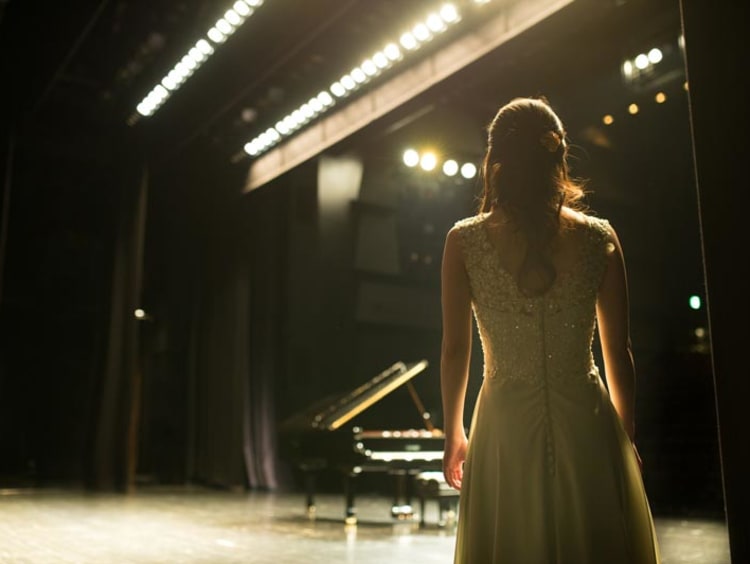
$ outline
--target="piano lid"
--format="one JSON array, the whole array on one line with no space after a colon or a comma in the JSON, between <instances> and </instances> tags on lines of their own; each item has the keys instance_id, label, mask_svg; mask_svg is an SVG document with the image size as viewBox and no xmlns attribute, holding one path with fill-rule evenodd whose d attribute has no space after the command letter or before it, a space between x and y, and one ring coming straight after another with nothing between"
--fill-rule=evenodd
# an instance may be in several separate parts
<instances>
[{"instance_id":1,"label":"piano lid","mask_svg":"<svg viewBox=\"0 0 750 564\"><path fill-rule=\"evenodd\" d=\"M423 372L428 365L427 359L412 363L397 362L392 365L364 384L347 394L316 408L312 413L305 416L310 427L315 430L335 431L363 411L399 387L406 383L419 373Z\"/></svg>"}]
</instances>

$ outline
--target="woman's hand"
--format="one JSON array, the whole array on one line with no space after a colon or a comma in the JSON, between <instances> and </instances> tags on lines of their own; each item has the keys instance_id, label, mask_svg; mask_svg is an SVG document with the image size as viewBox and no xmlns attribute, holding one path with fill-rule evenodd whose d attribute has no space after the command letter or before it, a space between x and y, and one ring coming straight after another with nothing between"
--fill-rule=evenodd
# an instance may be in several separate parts
<instances>
[{"instance_id":1,"label":"woman's hand","mask_svg":"<svg viewBox=\"0 0 750 564\"><path fill-rule=\"evenodd\" d=\"M456 439L446 439L445 443L443 461L443 472L447 483L456 490L460 490L463 477L463 466L466 456L468 442L465 433Z\"/></svg>"}]
</instances>

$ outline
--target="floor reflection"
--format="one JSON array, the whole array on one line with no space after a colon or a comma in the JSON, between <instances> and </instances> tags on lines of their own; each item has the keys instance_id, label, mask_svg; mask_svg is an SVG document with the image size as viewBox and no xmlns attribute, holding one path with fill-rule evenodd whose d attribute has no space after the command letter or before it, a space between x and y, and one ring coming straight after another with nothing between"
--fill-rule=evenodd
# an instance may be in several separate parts
<instances>
[{"instance_id":1,"label":"floor reflection","mask_svg":"<svg viewBox=\"0 0 750 564\"><path fill-rule=\"evenodd\" d=\"M428 502L425 508L425 525L420 527L418 514L412 520L393 520L389 500L383 497L362 495L358 499L358 524L351 526L343 523L344 500L339 495L318 495L316 518L308 518L302 495L281 493L237 493L188 488L184 489L148 489L129 495L105 495L66 491L0 491L0 563L35 564L78 563L82 564L159 563L264 563L284 564L341 562L363 564L433 563L450 564L455 539L453 526L439 526L438 506ZM655 517L664 564L689 563L730 564L726 526L722 521Z\"/></svg>"}]
</instances>

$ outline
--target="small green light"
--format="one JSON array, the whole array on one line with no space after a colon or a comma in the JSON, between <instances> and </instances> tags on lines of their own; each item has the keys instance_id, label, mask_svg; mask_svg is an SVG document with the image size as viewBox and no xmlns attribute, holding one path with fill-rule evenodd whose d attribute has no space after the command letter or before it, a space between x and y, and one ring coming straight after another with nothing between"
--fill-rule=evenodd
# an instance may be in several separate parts
<instances>
[{"instance_id":1,"label":"small green light","mask_svg":"<svg viewBox=\"0 0 750 564\"><path fill-rule=\"evenodd\" d=\"M700 297L696 295L692 295L689 299L689 303L690 307L694 310L699 310L701 307L701 299Z\"/></svg>"}]
</instances>

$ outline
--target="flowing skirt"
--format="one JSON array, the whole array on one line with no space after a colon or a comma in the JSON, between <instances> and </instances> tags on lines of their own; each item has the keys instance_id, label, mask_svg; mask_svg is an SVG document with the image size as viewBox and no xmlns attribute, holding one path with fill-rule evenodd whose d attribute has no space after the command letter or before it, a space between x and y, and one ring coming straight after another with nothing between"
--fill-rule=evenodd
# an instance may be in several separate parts
<instances>
[{"instance_id":1,"label":"flowing skirt","mask_svg":"<svg viewBox=\"0 0 750 564\"><path fill-rule=\"evenodd\" d=\"M660 560L653 520L635 453L601 379L597 374L594 382L577 385L558 383L550 385L484 380L473 415L458 514L455 564L657 564Z\"/></svg>"}]
</instances>

